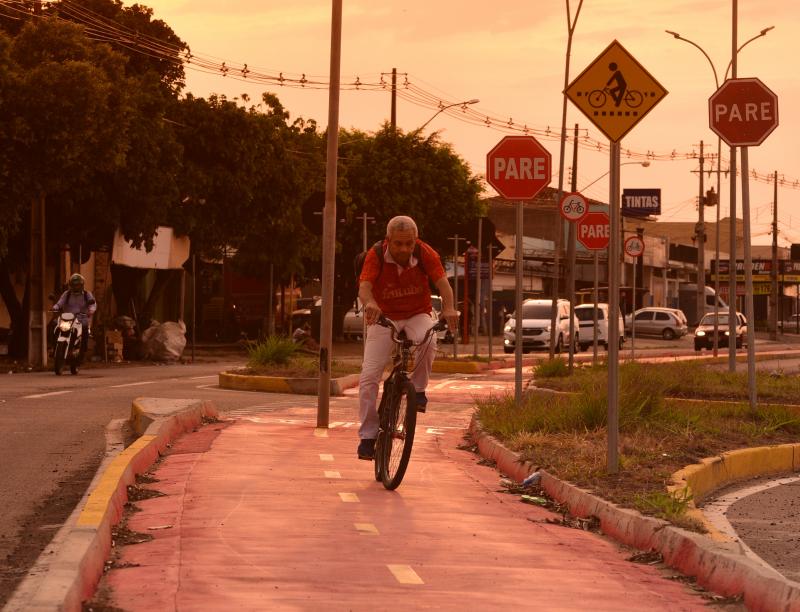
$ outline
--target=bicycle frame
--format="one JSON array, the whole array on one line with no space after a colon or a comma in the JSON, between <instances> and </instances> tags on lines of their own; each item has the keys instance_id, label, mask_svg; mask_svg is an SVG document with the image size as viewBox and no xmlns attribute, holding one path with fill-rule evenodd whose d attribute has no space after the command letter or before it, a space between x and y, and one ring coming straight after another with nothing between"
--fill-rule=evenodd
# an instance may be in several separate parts
<instances>
[{"instance_id":1,"label":"bicycle frame","mask_svg":"<svg viewBox=\"0 0 800 612\"><path fill-rule=\"evenodd\" d=\"M416 392L409 379L409 362L413 354L413 349L427 343L434 332L443 330L444 325L443 321L438 322L427 331L421 342L415 343L398 330L396 323L382 316L377 323L390 328L393 342L398 346L393 358L392 372L384 383L382 397L378 408L379 428L375 456L375 478L383 482L385 489L394 490L402 480L409 461L415 431L417 411ZM400 451L399 458L395 457L394 449L395 441L399 441ZM406 403L405 411L400 410L404 395ZM397 459L396 466L391 459Z\"/></svg>"}]
</instances>

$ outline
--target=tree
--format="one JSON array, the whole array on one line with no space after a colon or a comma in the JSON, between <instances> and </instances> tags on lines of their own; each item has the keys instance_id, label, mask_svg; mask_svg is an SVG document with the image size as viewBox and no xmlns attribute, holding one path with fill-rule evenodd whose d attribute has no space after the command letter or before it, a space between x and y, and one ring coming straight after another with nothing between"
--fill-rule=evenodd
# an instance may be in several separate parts
<instances>
[{"instance_id":1,"label":"tree","mask_svg":"<svg viewBox=\"0 0 800 612\"><path fill-rule=\"evenodd\" d=\"M273 262L284 276L302 269L301 261L305 252L304 243L295 239L301 229L300 204L313 187L315 169L319 163L317 136L314 123L301 121L288 125L289 116L275 95L263 94L260 111L256 106L245 107L219 96L212 96L207 100L188 95L180 103L180 122L184 127L178 132L183 148L184 169L181 188L186 204L172 219L176 228L190 236L195 251L214 258L221 258L224 253L235 253L234 261L241 272L254 276L263 276L266 265Z\"/></svg>"},{"instance_id":2,"label":"tree","mask_svg":"<svg viewBox=\"0 0 800 612\"><path fill-rule=\"evenodd\" d=\"M362 225L354 219L364 212L375 218L375 229L369 244L384 236L386 224L394 215L410 215L418 225L420 237L442 253L449 245L448 239L456 228L481 216L484 208L479 199L482 189L479 180L448 144L440 142L436 133L424 139L418 132L402 133L386 125L373 136L359 131L343 131L340 136L340 192L347 205L345 210L337 211L338 217L344 217L348 222L337 227L338 255L336 264L337 276L336 284L337 294L347 300L355 296L356 291L352 259L362 248Z\"/></svg>"},{"instance_id":3,"label":"tree","mask_svg":"<svg viewBox=\"0 0 800 612\"><path fill-rule=\"evenodd\" d=\"M49 252L55 252L58 245L83 243L87 249L109 244L116 226L141 243L150 240L176 194L174 183L179 150L162 120L170 99L155 73L133 76L126 75L126 58L103 45L90 41L79 26L48 17L26 23L13 39L0 34L0 82L11 84L0 101L0 116L4 119L0 137L0 214L4 220L0 226L0 275L17 272L27 264L27 236L22 233L32 202L46 200ZM4 290L11 282L4 278L0 283L3 298L12 317L12 327L17 330L26 329L26 313L13 293ZM15 343L15 355L24 349Z\"/></svg>"}]
</instances>

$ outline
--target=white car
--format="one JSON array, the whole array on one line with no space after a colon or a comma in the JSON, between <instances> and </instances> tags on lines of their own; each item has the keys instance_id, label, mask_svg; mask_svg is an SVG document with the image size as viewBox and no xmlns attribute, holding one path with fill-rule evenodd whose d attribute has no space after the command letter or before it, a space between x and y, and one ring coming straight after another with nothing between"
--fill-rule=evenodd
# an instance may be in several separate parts
<instances>
[{"instance_id":1,"label":"white car","mask_svg":"<svg viewBox=\"0 0 800 612\"><path fill-rule=\"evenodd\" d=\"M579 305L575 307L575 313L580 322L580 346L581 350L586 350L592 345L594 337L593 329L594 327L594 312L595 308L593 303L589 303ZM610 319L609 314L609 305L606 303L597 303L597 342L608 350L609 326ZM625 339L624 321L621 314L618 310L618 345L621 350Z\"/></svg>"},{"instance_id":2,"label":"white car","mask_svg":"<svg viewBox=\"0 0 800 612\"><path fill-rule=\"evenodd\" d=\"M523 302L522 309L522 321L523 353L536 349L548 349L550 345L552 299L528 299ZM560 353L563 348L574 340L570 337L570 302L560 298L557 302L555 352ZM504 353L511 353L515 351L516 345L516 312L508 320L504 328ZM574 351L580 350L580 324L576 315L573 319L575 333L574 342Z\"/></svg>"},{"instance_id":3,"label":"white car","mask_svg":"<svg viewBox=\"0 0 800 612\"><path fill-rule=\"evenodd\" d=\"M363 308L360 299L356 298L356 305L347 311L344 317L342 331L344 339L361 340L363 336ZM441 297L437 295L431 295L431 300L433 308L431 315L432 322L438 321L442 308L441 301ZM449 329L441 332L437 332L437 339L439 342L452 343L454 337Z\"/></svg>"}]
</instances>

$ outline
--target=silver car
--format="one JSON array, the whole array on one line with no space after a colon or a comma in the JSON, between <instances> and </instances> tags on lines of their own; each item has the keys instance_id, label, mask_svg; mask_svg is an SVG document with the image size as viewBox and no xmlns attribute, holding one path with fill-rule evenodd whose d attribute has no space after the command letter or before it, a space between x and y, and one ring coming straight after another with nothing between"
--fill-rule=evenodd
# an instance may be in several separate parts
<instances>
[{"instance_id":1,"label":"silver car","mask_svg":"<svg viewBox=\"0 0 800 612\"><path fill-rule=\"evenodd\" d=\"M659 336L666 340L671 340L682 337L688 333L688 327L685 315L680 310L662 307L646 307L635 311L632 318L629 314L625 320L626 331L629 335L635 326L635 335Z\"/></svg>"}]
</instances>

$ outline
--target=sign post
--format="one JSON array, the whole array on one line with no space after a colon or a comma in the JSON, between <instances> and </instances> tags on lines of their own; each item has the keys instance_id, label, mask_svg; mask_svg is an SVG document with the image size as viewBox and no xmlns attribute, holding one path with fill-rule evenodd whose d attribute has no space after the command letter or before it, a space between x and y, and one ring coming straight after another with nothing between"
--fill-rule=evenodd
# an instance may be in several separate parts
<instances>
[{"instance_id":1,"label":"sign post","mask_svg":"<svg viewBox=\"0 0 800 612\"><path fill-rule=\"evenodd\" d=\"M631 360L635 362L635 324L636 302L636 274L637 264L636 260L644 253L644 242L638 235L629 237L625 240L624 247L625 254L633 258L634 262L633 267L633 305L631 325Z\"/></svg>"},{"instance_id":2,"label":"sign post","mask_svg":"<svg viewBox=\"0 0 800 612\"><path fill-rule=\"evenodd\" d=\"M578 239L585 248L594 251L594 273L593 296L594 309L593 320L593 365L596 365L598 354L597 326L598 322L598 291L599 273L598 254L599 250L607 249L610 235L609 218L607 214L601 211L588 212L578 223L576 228Z\"/></svg>"},{"instance_id":3,"label":"sign post","mask_svg":"<svg viewBox=\"0 0 800 612\"><path fill-rule=\"evenodd\" d=\"M759 146L778 125L778 97L758 78L733 78L725 82L709 99L709 127L732 147L741 147L743 241L745 276L745 315L747 319L747 339L749 400L751 411L755 411L757 402L756 385L754 320L749 189L749 163L748 146ZM731 321L735 316L735 292L731 291L728 317ZM729 341L729 354L735 357L735 344ZM729 266L734 270L735 260ZM731 287L736 290L732 280Z\"/></svg>"},{"instance_id":4,"label":"sign post","mask_svg":"<svg viewBox=\"0 0 800 612\"><path fill-rule=\"evenodd\" d=\"M515 401L517 405L522 403L522 355L523 333L522 307L523 263L523 201L532 199L550 183L552 174L551 154L535 138L528 136L505 136L487 155L486 181L504 198L517 201L516 222L516 283L515 316Z\"/></svg>"},{"instance_id":5,"label":"sign post","mask_svg":"<svg viewBox=\"0 0 800 612\"><path fill-rule=\"evenodd\" d=\"M609 339L614 338L615 342L609 342L608 357L608 441L607 471L612 474L618 473L618 425L619 421L618 404L619 336L619 326L620 242L620 140L648 113L663 99L667 91L618 41L614 40L567 88L565 92L570 99L610 140L610 188L609 192L610 234L614 239L609 241Z\"/></svg>"}]
</instances>

